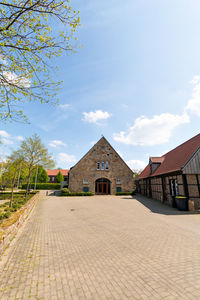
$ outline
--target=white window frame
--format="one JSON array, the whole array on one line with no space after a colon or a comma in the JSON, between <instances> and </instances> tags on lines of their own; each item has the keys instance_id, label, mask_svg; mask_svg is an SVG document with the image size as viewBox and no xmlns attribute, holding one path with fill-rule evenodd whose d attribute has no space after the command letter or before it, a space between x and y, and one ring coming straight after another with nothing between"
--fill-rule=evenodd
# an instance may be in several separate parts
<instances>
[{"instance_id":1,"label":"white window frame","mask_svg":"<svg viewBox=\"0 0 200 300\"><path fill-rule=\"evenodd\" d=\"M109 164L107 160L106 163L105 169L108 170L109 168Z\"/></svg>"},{"instance_id":2,"label":"white window frame","mask_svg":"<svg viewBox=\"0 0 200 300\"><path fill-rule=\"evenodd\" d=\"M97 165L97 170L100 170L100 162L98 160Z\"/></svg>"},{"instance_id":3,"label":"white window frame","mask_svg":"<svg viewBox=\"0 0 200 300\"><path fill-rule=\"evenodd\" d=\"M101 170L104 170L105 168L105 166L103 165L105 165L103 160L101 163Z\"/></svg>"}]
</instances>

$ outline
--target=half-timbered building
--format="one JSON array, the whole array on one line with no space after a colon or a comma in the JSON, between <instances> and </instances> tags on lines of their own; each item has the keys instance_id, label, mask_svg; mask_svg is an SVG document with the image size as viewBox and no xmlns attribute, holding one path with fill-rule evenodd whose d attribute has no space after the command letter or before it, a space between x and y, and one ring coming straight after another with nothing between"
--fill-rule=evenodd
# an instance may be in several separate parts
<instances>
[{"instance_id":1,"label":"half-timbered building","mask_svg":"<svg viewBox=\"0 0 200 300\"><path fill-rule=\"evenodd\" d=\"M190 210L200 210L200 134L199 134L160 157L150 157L149 163L140 175L137 184L137 188L140 193L144 195L158 200L174 207L177 207L177 198L184 199L187 201L187 208Z\"/></svg>"}]
</instances>

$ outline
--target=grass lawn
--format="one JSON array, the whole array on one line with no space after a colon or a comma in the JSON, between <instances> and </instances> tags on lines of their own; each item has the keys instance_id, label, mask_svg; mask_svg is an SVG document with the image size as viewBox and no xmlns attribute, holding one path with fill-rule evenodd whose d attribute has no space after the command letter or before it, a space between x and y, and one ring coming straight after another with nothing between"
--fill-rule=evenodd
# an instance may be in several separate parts
<instances>
[{"instance_id":1,"label":"grass lawn","mask_svg":"<svg viewBox=\"0 0 200 300\"><path fill-rule=\"evenodd\" d=\"M6 192L0 193L0 222L10 217L12 213L13 213L20 209L36 192L31 192L26 198L25 195L25 191L21 191L23 192L15 192L14 195L13 203L12 207L9 207L11 197L11 193L10 192Z\"/></svg>"}]
</instances>

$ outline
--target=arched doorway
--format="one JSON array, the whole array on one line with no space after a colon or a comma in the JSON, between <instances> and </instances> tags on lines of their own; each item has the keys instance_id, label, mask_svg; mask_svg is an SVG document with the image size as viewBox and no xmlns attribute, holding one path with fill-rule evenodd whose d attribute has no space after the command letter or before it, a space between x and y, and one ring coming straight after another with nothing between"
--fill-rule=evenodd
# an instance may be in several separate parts
<instances>
[{"instance_id":1,"label":"arched doorway","mask_svg":"<svg viewBox=\"0 0 200 300\"><path fill-rule=\"evenodd\" d=\"M105 178L99 178L101 179L97 179L95 183L95 193L98 195L106 195L110 194L111 187L110 186L111 184L109 180Z\"/></svg>"}]
</instances>

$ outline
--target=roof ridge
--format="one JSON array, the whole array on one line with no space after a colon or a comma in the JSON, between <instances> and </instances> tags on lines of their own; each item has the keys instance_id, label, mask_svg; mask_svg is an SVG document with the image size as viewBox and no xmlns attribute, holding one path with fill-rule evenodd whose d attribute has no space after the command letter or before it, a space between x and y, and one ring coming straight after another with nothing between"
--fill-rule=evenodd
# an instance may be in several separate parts
<instances>
[{"instance_id":1,"label":"roof ridge","mask_svg":"<svg viewBox=\"0 0 200 300\"><path fill-rule=\"evenodd\" d=\"M163 155L160 157L163 157L167 155L169 153L177 149L178 148L183 146L183 145L188 143L192 140L196 138L198 137L196 136L200 136L200 133L196 135L188 140L177 146Z\"/></svg>"}]
</instances>

